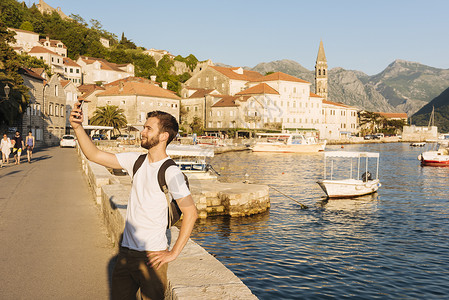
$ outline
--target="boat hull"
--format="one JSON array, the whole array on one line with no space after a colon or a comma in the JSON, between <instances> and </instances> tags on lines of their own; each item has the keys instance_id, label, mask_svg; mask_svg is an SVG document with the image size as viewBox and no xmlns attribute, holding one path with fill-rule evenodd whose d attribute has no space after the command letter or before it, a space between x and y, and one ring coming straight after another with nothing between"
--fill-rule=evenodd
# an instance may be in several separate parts
<instances>
[{"instance_id":1,"label":"boat hull","mask_svg":"<svg viewBox=\"0 0 449 300\"><path fill-rule=\"evenodd\" d=\"M445 155L438 151L429 151L422 153L419 157L421 161L421 165L424 166L430 166L445 167L449 167L449 155Z\"/></svg>"},{"instance_id":2,"label":"boat hull","mask_svg":"<svg viewBox=\"0 0 449 300\"><path fill-rule=\"evenodd\" d=\"M381 185L378 179L372 180L365 182L361 180L349 179L344 180L321 180L317 182L329 198L345 198L356 197L369 194L376 192Z\"/></svg>"},{"instance_id":3,"label":"boat hull","mask_svg":"<svg viewBox=\"0 0 449 300\"><path fill-rule=\"evenodd\" d=\"M256 143L252 149L253 152L267 152L290 153L312 153L322 151L324 151L326 143L308 144L294 144L288 145L281 143Z\"/></svg>"}]
</instances>

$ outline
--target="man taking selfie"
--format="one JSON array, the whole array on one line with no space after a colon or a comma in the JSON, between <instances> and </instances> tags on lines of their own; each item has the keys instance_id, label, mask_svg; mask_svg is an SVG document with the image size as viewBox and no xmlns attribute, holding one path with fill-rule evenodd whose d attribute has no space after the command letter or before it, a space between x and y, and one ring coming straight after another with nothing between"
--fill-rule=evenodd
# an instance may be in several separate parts
<instances>
[{"instance_id":1,"label":"man taking selfie","mask_svg":"<svg viewBox=\"0 0 449 300\"><path fill-rule=\"evenodd\" d=\"M166 169L165 176L169 192L176 201L183 215L179 236L172 249L168 250L166 231L168 220L167 215L168 207L165 194L161 191L157 177L159 169L164 162L170 158L166 153L166 147L178 133L178 124L175 117L165 112L159 111L153 111L148 114L141 136L141 146L149 151L144 162L134 175L130 197L128 202L126 222L119 254L112 276L112 299L136 299L136 293L140 289L142 299L164 299L164 295L167 284L167 263L175 260L188 241L197 217L197 211L183 174L177 166L171 166ZM82 126L83 116L82 111L77 103L70 116L70 123L76 134L81 150L89 160L109 168L118 169L125 169L129 174L133 174L133 167L140 153L131 152L115 154L99 150L92 142Z\"/></svg>"}]
</instances>

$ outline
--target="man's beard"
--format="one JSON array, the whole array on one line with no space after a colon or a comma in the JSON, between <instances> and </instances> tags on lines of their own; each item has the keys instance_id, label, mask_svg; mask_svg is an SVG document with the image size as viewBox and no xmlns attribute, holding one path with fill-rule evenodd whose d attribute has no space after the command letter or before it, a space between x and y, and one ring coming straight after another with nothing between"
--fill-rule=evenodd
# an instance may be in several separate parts
<instances>
[{"instance_id":1,"label":"man's beard","mask_svg":"<svg viewBox=\"0 0 449 300\"><path fill-rule=\"evenodd\" d=\"M153 137L149 140L147 138L144 142L144 140L141 141L141 147L142 147L146 149L150 149L159 144L159 137L157 136Z\"/></svg>"}]
</instances>

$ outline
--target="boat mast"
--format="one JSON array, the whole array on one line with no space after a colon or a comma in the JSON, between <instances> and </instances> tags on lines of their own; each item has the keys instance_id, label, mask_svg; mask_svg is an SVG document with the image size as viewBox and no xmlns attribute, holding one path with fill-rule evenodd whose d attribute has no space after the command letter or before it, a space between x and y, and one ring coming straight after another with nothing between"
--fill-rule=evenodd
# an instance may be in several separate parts
<instances>
[{"instance_id":1,"label":"boat mast","mask_svg":"<svg viewBox=\"0 0 449 300\"><path fill-rule=\"evenodd\" d=\"M430 130L431 125L433 128L434 124L434 106L432 106L432 110L431 115L429 119L428 127Z\"/></svg>"}]
</instances>

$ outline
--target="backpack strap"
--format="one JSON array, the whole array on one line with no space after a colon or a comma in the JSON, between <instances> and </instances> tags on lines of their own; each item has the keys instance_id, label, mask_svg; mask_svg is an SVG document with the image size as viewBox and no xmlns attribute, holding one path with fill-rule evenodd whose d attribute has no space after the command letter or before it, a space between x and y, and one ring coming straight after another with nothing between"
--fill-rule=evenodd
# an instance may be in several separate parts
<instances>
[{"instance_id":1,"label":"backpack strap","mask_svg":"<svg viewBox=\"0 0 449 300\"><path fill-rule=\"evenodd\" d=\"M133 168L133 176L131 177L135 177L134 176L145 160L147 155L148 154L143 154L139 156L135 162Z\"/></svg>"},{"instance_id":2,"label":"backpack strap","mask_svg":"<svg viewBox=\"0 0 449 300\"><path fill-rule=\"evenodd\" d=\"M175 224L181 217L182 213L175 199L172 200L169 193L168 188L166 181L165 175L166 171L169 167L174 165L177 166L175 162L170 158L163 163L160 168L158 172L158 182L161 189L164 193L166 197L168 206L168 223L167 228L169 228ZM186 182L188 188L189 187L189 183L186 175L183 173Z\"/></svg>"}]
</instances>

